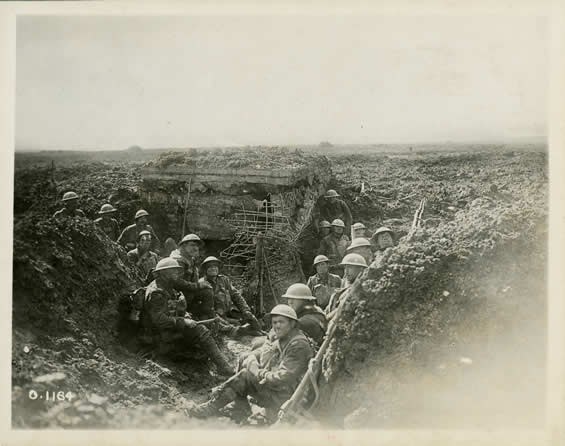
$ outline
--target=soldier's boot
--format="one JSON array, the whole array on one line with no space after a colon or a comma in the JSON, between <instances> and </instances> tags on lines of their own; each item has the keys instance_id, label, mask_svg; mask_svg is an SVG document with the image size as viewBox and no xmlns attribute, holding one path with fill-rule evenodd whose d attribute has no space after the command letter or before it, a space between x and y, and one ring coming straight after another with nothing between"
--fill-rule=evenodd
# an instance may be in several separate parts
<instances>
[{"instance_id":1,"label":"soldier's boot","mask_svg":"<svg viewBox=\"0 0 565 446\"><path fill-rule=\"evenodd\" d=\"M211 398L206 402L187 409L186 413L190 416L197 418L205 418L219 415L222 408L231 402L235 400L238 396L234 390L229 387L223 387L218 390L213 392Z\"/></svg>"},{"instance_id":2,"label":"soldier's boot","mask_svg":"<svg viewBox=\"0 0 565 446\"><path fill-rule=\"evenodd\" d=\"M218 372L221 375L228 377L235 373L234 369L229 363L225 357L219 349L215 341L210 335L200 340L202 347L206 352L212 361L216 364Z\"/></svg>"},{"instance_id":3,"label":"soldier's boot","mask_svg":"<svg viewBox=\"0 0 565 446\"><path fill-rule=\"evenodd\" d=\"M247 421L248 417L252 415L252 410L247 398L247 397L240 396L238 395L235 400L233 406L231 410L231 418L238 423L241 423Z\"/></svg>"}]
</instances>

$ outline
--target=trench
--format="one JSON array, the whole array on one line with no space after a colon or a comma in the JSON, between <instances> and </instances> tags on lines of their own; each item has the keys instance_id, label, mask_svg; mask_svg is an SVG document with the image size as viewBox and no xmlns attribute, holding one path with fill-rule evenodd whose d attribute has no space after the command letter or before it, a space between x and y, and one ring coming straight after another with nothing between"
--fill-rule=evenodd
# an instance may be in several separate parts
<instances>
[{"instance_id":1,"label":"trench","mask_svg":"<svg viewBox=\"0 0 565 446\"><path fill-rule=\"evenodd\" d=\"M372 230L385 223L401 235L406 234L418 197L403 198L417 189L431 196L427 212L429 239L415 241L411 248L423 253L425 240L439 247L424 276L413 275L401 249L393 265L405 266L406 283L397 280L399 272L390 271L392 287L374 295L390 305L370 307L369 313L379 314L387 323L362 322L363 308L344 319L339 341L324 361L323 400L316 413L320 423L334 427L488 427L504 425L538 425L543 414L543 399L534 396L543 385L545 294L545 258L544 181L535 182L536 162L526 156L474 158L474 164L419 161L403 162L377 157L370 163L365 159L337 158L332 183L351 205L353 214ZM88 222L61 224L44 220L58 206L52 195L45 208L33 201L33 189L17 188L26 199L14 231L14 336L12 356L13 420L14 427L131 427L220 428L236 426L225 418L200 422L186 417L182 411L188 401L204 402L211 388L220 382L197 353L190 362L144 359L115 343L116 302L138 281L123 255ZM138 206L145 206L154 216L153 225L164 235L180 230L132 188L124 195L128 210L119 220L125 224ZM54 405L28 399L29 391L61 390L63 381L33 380L58 373L65 374L65 387L77 395L73 401ZM208 236L204 255L215 255L228 247L232 239ZM302 275L311 274L312 249L304 242L301 253ZM477 252L492 243L499 247L489 254L455 261L469 247ZM222 347L232 360L249 345L223 340ZM275 293L282 293L288 284L299 280L299 272L278 271L288 281L279 283ZM477 197L487 197L509 212L501 216L482 202L470 206ZM482 403L491 393L502 415L494 416ZM93 215L109 193L86 203L88 215ZM502 192L491 192L485 179L497 170L497 183ZM97 168L94 178L118 178L121 173ZM456 252L442 238L467 243ZM522 398L511 390L525 386L524 380L532 384ZM435 178L462 176L453 186ZM465 172L473 172L478 180L470 186L466 183ZM462 232L440 224L452 222L468 229ZM531 238L525 230L533 220L538 225ZM370 288L379 283L376 276L363 281ZM486 234L493 230L505 236L496 240ZM512 411L509 406L528 406L532 410ZM360 185L364 182L370 193L360 194ZM65 184L73 184L72 175L64 178ZM450 295L441 301L439 297L447 289ZM468 389L484 389L471 396ZM527 269L534 260L539 267ZM505 182L510 176L516 185ZM131 179L140 180L128 170ZM447 208L455 206L460 214Z\"/></svg>"}]
</instances>

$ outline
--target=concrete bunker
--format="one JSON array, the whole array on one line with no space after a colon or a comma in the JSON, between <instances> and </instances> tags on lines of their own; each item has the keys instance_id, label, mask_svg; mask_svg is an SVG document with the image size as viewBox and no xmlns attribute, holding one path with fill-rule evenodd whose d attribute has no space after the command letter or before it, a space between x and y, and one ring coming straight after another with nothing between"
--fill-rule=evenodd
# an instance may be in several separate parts
<instances>
[{"instance_id":1,"label":"concrete bunker","mask_svg":"<svg viewBox=\"0 0 565 446\"><path fill-rule=\"evenodd\" d=\"M159 233L178 241L186 233L197 233L206 243L204 255L217 255L224 261L224 270L242 290L247 302L260 314L269 311L290 284L305 279L301 264L305 248L302 241L311 221L312 212L320 196L324 194L331 177L331 166L327 157L292 149L260 147L243 149L193 150L185 152L167 152L157 159L146 164L142 170L141 197L154 217L153 221Z\"/></svg>"}]
</instances>

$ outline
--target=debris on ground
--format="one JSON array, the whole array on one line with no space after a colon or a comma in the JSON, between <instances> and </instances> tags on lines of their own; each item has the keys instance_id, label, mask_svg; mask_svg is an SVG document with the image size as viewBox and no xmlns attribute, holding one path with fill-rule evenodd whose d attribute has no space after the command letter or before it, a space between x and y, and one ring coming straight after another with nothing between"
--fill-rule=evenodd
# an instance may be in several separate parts
<instances>
[{"instance_id":1,"label":"debris on ground","mask_svg":"<svg viewBox=\"0 0 565 446\"><path fill-rule=\"evenodd\" d=\"M323 186L335 188L350 206L355 220L363 222L371 233L382 224L394 230L397 246L386 251L361 279L323 363L322 400L314 412L323 425L354 427L452 427L450 413L468 414L473 426L525 421L506 412L494 417L480 404L481 392L454 399L469 376L496 396L514 395L510 402L519 407L525 400L536 414L526 421L536 423L543 412L543 401L531 394L543 384L537 374L544 364L545 279L547 220L547 158L545 153L512 153L415 153L403 157L387 154L331 154L332 173ZM212 388L220 383L205 360L177 361L154 357L148 359L119 343L117 333L118 301L142 283L135 270L128 264L125 251L109 240L91 221L79 218L56 221L51 218L64 191L75 190L81 198L80 206L91 220L105 201L117 206L121 225L129 224L136 209L147 206L157 228L167 228L167 216L160 220L140 191L141 163L84 162L76 165L31 167L19 164L15 173L15 201L13 275L12 420L15 428L232 428L238 425L227 417L204 421L187 418L183 409L206 400ZM230 150L168 154L149 164L154 168L180 166L211 167L220 162L234 169L299 169L309 163L310 153L278 148L265 158L264 149L249 148L243 158ZM238 354L249 350L252 339L235 341L218 338L222 349L234 365ZM423 227L416 232L410 243L403 243L419 200L427 197ZM543 345L522 363L504 345L530 346ZM310 246L299 242L299 249L283 261L298 264ZM308 203L314 199L306 180L297 190ZM526 378L532 385L523 391L524 400L511 393ZM282 281L287 270L272 268L271 274ZM485 369L490 360L505 367L495 371ZM251 424L261 425L261 412L256 408ZM309 219L300 208L292 210L303 222ZM258 288L251 277L245 277L250 291ZM293 229L303 237L310 229L300 226ZM162 240L179 229L163 229ZM268 254L282 257L274 244ZM299 420L299 425L314 426L311 421Z\"/></svg>"}]
</instances>

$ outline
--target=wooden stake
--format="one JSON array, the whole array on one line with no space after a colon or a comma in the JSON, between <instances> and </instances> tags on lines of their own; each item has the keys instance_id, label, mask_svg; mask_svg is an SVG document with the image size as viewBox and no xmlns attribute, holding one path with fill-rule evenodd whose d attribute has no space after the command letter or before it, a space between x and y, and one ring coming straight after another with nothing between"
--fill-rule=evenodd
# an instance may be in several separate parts
<instances>
[{"instance_id":1,"label":"wooden stake","mask_svg":"<svg viewBox=\"0 0 565 446\"><path fill-rule=\"evenodd\" d=\"M190 177L189 180L188 185L188 189L185 204L183 220L182 231L181 239L184 237L185 233L187 214L189 201L191 189L191 183L192 177Z\"/></svg>"},{"instance_id":2,"label":"wooden stake","mask_svg":"<svg viewBox=\"0 0 565 446\"><path fill-rule=\"evenodd\" d=\"M256 266L258 273L258 297L259 299L257 311L260 315L264 314L263 289L263 243L264 241L262 232L257 235L256 254Z\"/></svg>"}]
</instances>

